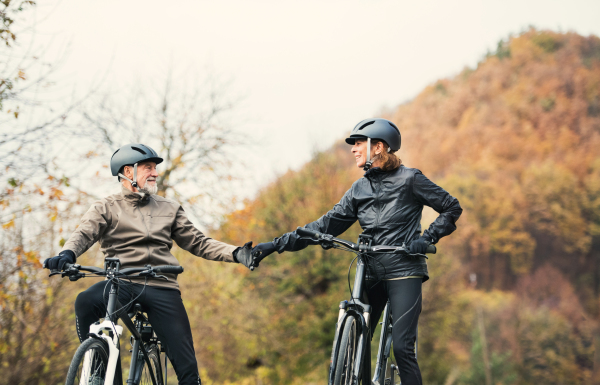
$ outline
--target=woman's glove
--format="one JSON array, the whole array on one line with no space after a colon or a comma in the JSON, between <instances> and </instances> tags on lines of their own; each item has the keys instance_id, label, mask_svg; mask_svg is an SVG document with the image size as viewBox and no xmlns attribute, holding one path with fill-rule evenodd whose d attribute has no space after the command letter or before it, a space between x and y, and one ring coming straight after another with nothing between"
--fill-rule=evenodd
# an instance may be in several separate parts
<instances>
[{"instance_id":1,"label":"woman's glove","mask_svg":"<svg viewBox=\"0 0 600 385\"><path fill-rule=\"evenodd\" d=\"M425 254L429 245L431 244L431 242L428 238L421 236L421 237L417 239L412 241L409 246L409 253L412 254Z\"/></svg>"},{"instance_id":2,"label":"woman's glove","mask_svg":"<svg viewBox=\"0 0 600 385\"><path fill-rule=\"evenodd\" d=\"M76 257L73 251L69 250L64 250L59 253L59 255L48 259L44 260L43 265L44 268L52 270L58 270L62 271L65 263L75 263Z\"/></svg>"},{"instance_id":3,"label":"woman's glove","mask_svg":"<svg viewBox=\"0 0 600 385\"><path fill-rule=\"evenodd\" d=\"M273 242L267 242L265 243L261 243L256 246L252 249L252 254L254 257L254 266L258 267L260 262L266 257L276 251L276 248Z\"/></svg>"},{"instance_id":4,"label":"woman's glove","mask_svg":"<svg viewBox=\"0 0 600 385\"><path fill-rule=\"evenodd\" d=\"M255 265L252 250L252 241L246 243L243 247L239 247L233 251L233 257L236 262L241 263L247 267L251 270L254 270L254 267L259 265L256 263Z\"/></svg>"}]
</instances>

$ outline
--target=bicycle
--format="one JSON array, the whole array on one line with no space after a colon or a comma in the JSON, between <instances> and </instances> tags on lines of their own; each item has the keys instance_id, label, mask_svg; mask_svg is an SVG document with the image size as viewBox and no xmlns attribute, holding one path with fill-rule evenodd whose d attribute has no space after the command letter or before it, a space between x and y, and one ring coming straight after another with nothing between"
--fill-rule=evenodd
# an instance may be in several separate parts
<instances>
[{"instance_id":1,"label":"bicycle","mask_svg":"<svg viewBox=\"0 0 600 385\"><path fill-rule=\"evenodd\" d=\"M120 269L121 264L119 258L105 258L104 269L93 266L84 266L66 263L63 271L52 270L50 276L61 274L61 278L68 277L71 282L87 276L106 277L110 282L110 287L106 315L103 322L96 322L90 326L88 338L81 343L74 355L67 374L65 385L103 385L122 385L120 346L120 338L124 328L117 324L119 318L131 333L132 354L127 384L139 385L143 384L162 385L167 383L167 371L163 380L160 353L165 351L162 343L157 338L139 303L130 303L123 306L118 300L119 278L126 277L139 272L138 276L166 279L159 273L180 274L184 271L182 266L150 266ZM124 310L129 305L133 305L130 313ZM165 355L165 369L168 360Z\"/></svg>"},{"instance_id":2,"label":"bicycle","mask_svg":"<svg viewBox=\"0 0 600 385\"><path fill-rule=\"evenodd\" d=\"M305 228L298 227L296 231L300 236L318 241L321 246L325 249L335 248L356 253L357 264L354 285L351 291L351 299L342 301L339 306L339 313L333 345L328 378L328 385L358 385L359 383L377 385L394 385L395 376L398 372L397 368L389 362L392 342L392 321L389 300L383 311L382 325L374 374L370 380L371 369L370 356L370 319L371 306L362 301L365 278L365 261L369 254L382 253L391 253L405 256L409 255L427 258L424 254L410 254L406 246L398 246L372 245L372 236L360 234L357 244ZM435 245L429 245L427 253L433 254L437 251Z\"/></svg>"}]
</instances>

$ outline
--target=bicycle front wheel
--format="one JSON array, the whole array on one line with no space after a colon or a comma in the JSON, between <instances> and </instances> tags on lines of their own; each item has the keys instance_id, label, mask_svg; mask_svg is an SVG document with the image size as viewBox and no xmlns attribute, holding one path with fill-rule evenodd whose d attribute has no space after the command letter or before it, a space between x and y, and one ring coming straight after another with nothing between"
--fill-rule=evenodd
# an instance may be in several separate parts
<instances>
[{"instance_id":1,"label":"bicycle front wheel","mask_svg":"<svg viewBox=\"0 0 600 385\"><path fill-rule=\"evenodd\" d=\"M99 385L104 384L107 368L109 353L108 347L105 342L93 338L89 338L82 343L77 350L73 358L69 368L66 381L66 385L71 385L88 384Z\"/></svg>"},{"instance_id":2,"label":"bicycle front wheel","mask_svg":"<svg viewBox=\"0 0 600 385\"><path fill-rule=\"evenodd\" d=\"M334 385L348 385L352 384L352 378L356 365L358 365L357 359L358 335L358 326L357 321L354 316L348 316L344 325L342 336L340 341L337 359L337 363L334 376Z\"/></svg>"},{"instance_id":3,"label":"bicycle front wheel","mask_svg":"<svg viewBox=\"0 0 600 385\"><path fill-rule=\"evenodd\" d=\"M140 351L139 361L141 366L138 370L139 376L138 380L140 385L153 385L152 378L150 372L152 372L156 381L156 385L163 385L163 377L159 354L157 345L153 344L146 347L149 359L150 359L151 367L148 367Z\"/></svg>"}]
</instances>

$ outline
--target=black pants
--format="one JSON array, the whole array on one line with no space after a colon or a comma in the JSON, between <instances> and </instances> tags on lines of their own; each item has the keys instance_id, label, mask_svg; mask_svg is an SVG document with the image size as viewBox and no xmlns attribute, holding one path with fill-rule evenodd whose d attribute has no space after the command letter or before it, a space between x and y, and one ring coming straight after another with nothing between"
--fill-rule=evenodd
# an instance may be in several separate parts
<instances>
[{"instance_id":1,"label":"black pants","mask_svg":"<svg viewBox=\"0 0 600 385\"><path fill-rule=\"evenodd\" d=\"M417 326L422 304L422 280L418 278L407 278L409 279L379 281L378 283L367 281L367 297L372 308L371 315L371 325L376 325L389 298L390 302L393 322L392 337L394 355L396 359L403 385L422 385L422 379L415 352L415 345L417 333ZM372 334L376 328L372 327Z\"/></svg>"},{"instance_id":2,"label":"black pants","mask_svg":"<svg viewBox=\"0 0 600 385\"><path fill-rule=\"evenodd\" d=\"M119 301L123 306L142 293L134 302L142 304L142 310L146 312L150 322L158 338L166 347L167 355L173 366L180 384L197 385L201 383L194 349L190 324L179 290L146 286L139 284L123 283L119 288ZM75 303L76 325L77 331L80 341L86 339L91 324L106 315L106 306L110 289L107 285L108 281L103 281L95 284L79 294Z\"/></svg>"}]
</instances>

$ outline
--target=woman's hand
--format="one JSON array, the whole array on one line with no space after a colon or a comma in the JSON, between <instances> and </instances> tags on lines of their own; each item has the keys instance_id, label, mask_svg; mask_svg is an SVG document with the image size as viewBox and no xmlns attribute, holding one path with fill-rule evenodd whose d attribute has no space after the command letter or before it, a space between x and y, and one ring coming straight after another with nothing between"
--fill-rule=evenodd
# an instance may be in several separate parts
<instances>
[{"instance_id":1,"label":"woman's hand","mask_svg":"<svg viewBox=\"0 0 600 385\"><path fill-rule=\"evenodd\" d=\"M412 241L409 246L409 253L412 254L425 254L429 245L431 244L431 242L428 238L421 236L421 237L417 239Z\"/></svg>"},{"instance_id":2,"label":"woman's hand","mask_svg":"<svg viewBox=\"0 0 600 385\"><path fill-rule=\"evenodd\" d=\"M260 262L266 257L276 251L276 248L273 242L268 242L264 243L260 243L252 249L252 254L254 258L254 266L258 267Z\"/></svg>"}]
</instances>

